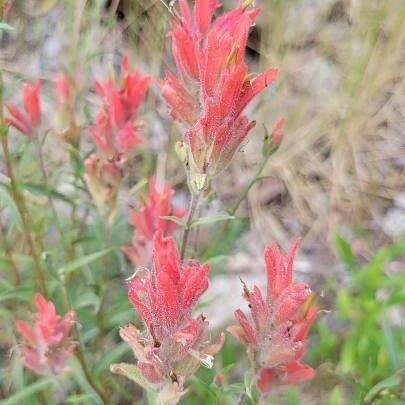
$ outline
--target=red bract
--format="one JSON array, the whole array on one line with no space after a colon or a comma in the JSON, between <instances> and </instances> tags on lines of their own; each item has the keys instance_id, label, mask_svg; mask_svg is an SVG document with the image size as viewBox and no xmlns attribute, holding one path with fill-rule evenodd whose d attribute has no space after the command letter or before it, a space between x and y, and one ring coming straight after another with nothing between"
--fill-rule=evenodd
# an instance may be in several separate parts
<instances>
[{"instance_id":1,"label":"red bract","mask_svg":"<svg viewBox=\"0 0 405 405\"><path fill-rule=\"evenodd\" d=\"M148 385L165 397L172 396L178 399L183 391L183 384L197 369L201 363L208 367L212 366L213 356L222 346L223 338L222 334L217 344L209 345L206 339L208 323L202 315L192 318L192 311L198 300L208 286L208 265L201 265L194 260L185 265L181 265L179 256L173 239L163 237L161 231L154 236L154 247L153 264L150 270L140 268L128 281L128 297L147 327L146 334L142 334L132 325L122 328L120 333L122 338L130 344L138 361L136 366L118 364L111 367L113 371L127 376L133 379L135 374L141 375L137 382L143 386ZM130 367L137 369L136 373L130 371Z\"/></svg>"},{"instance_id":2,"label":"red bract","mask_svg":"<svg viewBox=\"0 0 405 405\"><path fill-rule=\"evenodd\" d=\"M179 0L180 8L180 19L175 19L170 34L172 41L172 49L177 69L177 76L168 71L164 81L160 83L162 94L169 106L172 117L186 124L188 129L183 138L187 146L190 169L198 175L214 176L224 169L255 123L242 114L249 102L261 91L273 82L279 72L275 69L270 69L260 74L248 74L248 68L245 59L245 50L250 27L254 22L259 12L259 8L248 8L253 1L244 1L235 9L222 15L212 22L213 13L220 4L215 0L196 0L193 12L189 7L186 0Z\"/></svg>"},{"instance_id":3,"label":"red bract","mask_svg":"<svg viewBox=\"0 0 405 405\"><path fill-rule=\"evenodd\" d=\"M155 177L151 177L149 184L149 192L145 202L139 207L130 211L130 215L129 221L134 228L134 232L132 241L132 245L125 246L121 249L136 266L145 266L150 264L152 256L152 244L153 237L158 230L165 236L169 236L175 231L178 226L175 222L162 218L165 216L173 216L181 219L185 214L186 210L174 208L171 201L174 191L168 183L164 183L159 189L156 185Z\"/></svg>"},{"instance_id":4,"label":"red bract","mask_svg":"<svg viewBox=\"0 0 405 405\"><path fill-rule=\"evenodd\" d=\"M257 384L262 392L266 392L274 385L292 384L299 381L314 378L314 369L300 362L305 350L305 342L308 331L318 312L313 304L313 294L308 286L303 283L293 283L292 278L294 256L299 242L295 240L286 258L280 251L279 247L275 244L265 249L265 258L267 273L267 298L264 298L259 288L255 286L251 292L244 285L244 296L248 302L252 317L251 321L240 309L234 312L239 324L232 326L228 329L246 348L257 372Z\"/></svg>"},{"instance_id":5,"label":"red bract","mask_svg":"<svg viewBox=\"0 0 405 405\"><path fill-rule=\"evenodd\" d=\"M69 77L63 74L61 74L55 79L54 84L56 93L61 104L68 104L69 100L71 96L71 88L72 86Z\"/></svg>"},{"instance_id":6,"label":"red bract","mask_svg":"<svg viewBox=\"0 0 405 405\"><path fill-rule=\"evenodd\" d=\"M143 100L152 79L148 76L144 76L137 72L130 73L128 57L124 56L121 61L121 82L118 88L111 79L101 82L95 81L95 89L102 103L100 110L96 113L94 125L90 129L90 134L97 148L97 153L91 156L86 162L86 181L96 203L99 207L107 208L113 213L118 192L123 176L122 169L134 146L142 142L136 120L139 107Z\"/></svg>"},{"instance_id":7,"label":"red bract","mask_svg":"<svg viewBox=\"0 0 405 405\"><path fill-rule=\"evenodd\" d=\"M29 369L39 374L57 374L63 371L67 361L74 350L75 345L70 336L70 330L75 321L75 315L74 311L69 311L63 318L56 314L55 307L51 301L47 301L41 294L37 293L34 298L35 303L38 313L34 315L34 326L31 328L26 322L19 320L16 321L16 328L25 337L25 343L20 345L20 349L22 354L24 365Z\"/></svg>"},{"instance_id":8,"label":"red bract","mask_svg":"<svg viewBox=\"0 0 405 405\"><path fill-rule=\"evenodd\" d=\"M123 56L121 63L121 83L117 88L115 83L110 79L103 82L95 81L95 89L102 103L102 108L96 113L95 123L90 129L90 133L97 147L98 152L103 159L117 161L119 162L126 159L132 147L142 142L135 119L136 120L139 107L143 101L147 90L152 79L148 75L143 76L139 72L131 73L129 67L129 62L127 56Z\"/></svg>"},{"instance_id":9,"label":"red bract","mask_svg":"<svg viewBox=\"0 0 405 405\"><path fill-rule=\"evenodd\" d=\"M40 99L39 94L41 83L39 79L38 79L31 85L25 82L22 89L23 95L23 103L25 111L21 111L15 104L11 103L5 104L8 110L10 115L6 117L6 122L15 128L23 134L30 137L34 135L35 130L39 125L41 121L41 116Z\"/></svg>"}]
</instances>

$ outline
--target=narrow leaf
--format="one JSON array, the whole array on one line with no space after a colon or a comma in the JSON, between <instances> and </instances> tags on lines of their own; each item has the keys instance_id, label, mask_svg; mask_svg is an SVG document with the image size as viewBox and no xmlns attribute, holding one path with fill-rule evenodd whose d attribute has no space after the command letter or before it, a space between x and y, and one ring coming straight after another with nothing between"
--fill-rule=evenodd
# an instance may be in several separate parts
<instances>
[{"instance_id":1,"label":"narrow leaf","mask_svg":"<svg viewBox=\"0 0 405 405\"><path fill-rule=\"evenodd\" d=\"M97 377L104 371L113 363L122 357L126 353L130 351L130 347L125 343L121 343L117 345L112 349L106 352L94 366L94 375Z\"/></svg>"},{"instance_id":2,"label":"narrow leaf","mask_svg":"<svg viewBox=\"0 0 405 405\"><path fill-rule=\"evenodd\" d=\"M182 227L186 227L184 226L186 225L184 220L178 217L174 216L161 216L158 218L168 220L173 222L177 224Z\"/></svg>"},{"instance_id":3,"label":"narrow leaf","mask_svg":"<svg viewBox=\"0 0 405 405\"><path fill-rule=\"evenodd\" d=\"M40 184L39 184L27 182L23 183L19 183L20 187L34 194L42 196L46 196L52 198L65 202L71 205L73 205L73 201L67 196L51 187Z\"/></svg>"},{"instance_id":4,"label":"narrow leaf","mask_svg":"<svg viewBox=\"0 0 405 405\"><path fill-rule=\"evenodd\" d=\"M53 384L54 380L54 377L46 377L48 378L43 378L17 392L9 397L5 400L1 402L1 405L19 405L30 402L26 400L31 397L38 392L44 389Z\"/></svg>"},{"instance_id":5,"label":"narrow leaf","mask_svg":"<svg viewBox=\"0 0 405 405\"><path fill-rule=\"evenodd\" d=\"M135 365L126 363L120 363L116 364L112 364L110 367L110 371L113 373L122 375L138 384L143 388L148 391L153 391L153 387L143 376Z\"/></svg>"},{"instance_id":6,"label":"narrow leaf","mask_svg":"<svg viewBox=\"0 0 405 405\"><path fill-rule=\"evenodd\" d=\"M335 238L334 239L335 245L341 259L347 267L351 268L355 265L354 257L350 244L339 234L335 234Z\"/></svg>"},{"instance_id":7,"label":"narrow leaf","mask_svg":"<svg viewBox=\"0 0 405 405\"><path fill-rule=\"evenodd\" d=\"M81 269L84 266L89 264L90 263L99 259L112 251L112 247L107 249L93 253L77 259L71 262L66 265L61 267L57 270L59 274L68 274Z\"/></svg>"},{"instance_id":8,"label":"narrow leaf","mask_svg":"<svg viewBox=\"0 0 405 405\"><path fill-rule=\"evenodd\" d=\"M223 221L235 219L235 216L234 216L227 214L219 214L217 215L204 217L198 218L193 221L192 222L192 226L203 225L214 223L219 221Z\"/></svg>"},{"instance_id":9,"label":"narrow leaf","mask_svg":"<svg viewBox=\"0 0 405 405\"><path fill-rule=\"evenodd\" d=\"M0 21L0 31L10 31L14 30L14 28L5 22L4 21Z\"/></svg>"}]
</instances>

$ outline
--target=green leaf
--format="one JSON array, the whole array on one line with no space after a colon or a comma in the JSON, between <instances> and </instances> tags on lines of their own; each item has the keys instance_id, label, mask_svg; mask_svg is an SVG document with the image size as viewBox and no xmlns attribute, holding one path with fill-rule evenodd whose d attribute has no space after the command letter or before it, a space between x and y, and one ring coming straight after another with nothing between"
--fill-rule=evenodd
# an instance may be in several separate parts
<instances>
[{"instance_id":1,"label":"green leaf","mask_svg":"<svg viewBox=\"0 0 405 405\"><path fill-rule=\"evenodd\" d=\"M0 303L11 300L23 301L30 302L35 291L31 288L19 288L18 290L14 289L15 290L10 291L0 294Z\"/></svg>"},{"instance_id":2,"label":"green leaf","mask_svg":"<svg viewBox=\"0 0 405 405\"><path fill-rule=\"evenodd\" d=\"M374 386L367 394L364 400L365 404L371 403L375 400L382 391L386 391L391 392L405 386L405 369L401 369L395 374L381 381Z\"/></svg>"},{"instance_id":3,"label":"green leaf","mask_svg":"<svg viewBox=\"0 0 405 405\"><path fill-rule=\"evenodd\" d=\"M47 197L56 199L67 203L71 205L73 205L74 204L72 200L67 196L62 193L59 192L51 187L40 184L26 182L24 183L19 183L19 186L24 189L34 194L42 196L47 196Z\"/></svg>"},{"instance_id":4,"label":"green leaf","mask_svg":"<svg viewBox=\"0 0 405 405\"><path fill-rule=\"evenodd\" d=\"M191 226L204 225L222 221L230 220L235 218L236 217L231 215L223 213L225 214L220 214L212 216L203 217L193 220Z\"/></svg>"},{"instance_id":5,"label":"green leaf","mask_svg":"<svg viewBox=\"0 0 405 405\"><path fill-rule=\"evenodd\" d=\"M104 250L87 255L83 257L81 257L71 262L64 266L61 267L56 271L60 274L68 274L76 271L81 269L83 266L87 265L92 262L97 260L109 253L114 249L110 248L109 248Z\"/></svg>"},{"instance_id":6,"label":"green leaf","mask_svg":"<svg viewBox=\"0 0 405 405\"><path fill-rule=\"evenodd\" d=\"M340 257L343 262L345 263L347 267L352 268L355 264L355 262L352 250L350 245L340 234L336 233L334 239L335 245L338 251Z\"/></svg>"},{"instance_id":7,"label":"green leaf","mask_svg":"<svg viewBox=\"0 0 405 405\"><path fill-rule=\"evenodd\" d=\"M20 405L25 403L29 403L27 399L31 397L38 392L41 391L54 383L54 377L46 377L48 378L43 378L28 386L20 390L6 399L1 402L1 405Z\"/></svg>"},{"instance_id":8,"label":"green leaf","mask_svg":"<svg viewBox=\"0 0 405 405\"><path fill-rule=\"evenodd\" d=\"M4 21L0 21L0 31L13 31L14 29L14 28L5 22Z\"/></svg>"},{"instance_id":9,"label":"green leaf","mask_svg":"<svg viewBox=\"0 0 405 405\"><path fill-rule=\"evenodd\" d=\"M9 222L12 222L16 224L20 229L21 227L21 220L19 212L14 200L11 195L9 185L3 182L0 182L0 209L4 209L7 208L10 212L9 216L11 221Z\"/></svg>"},{"instance_id":10,"label":"green leaf","mask_svg":"<svg viewBox=\"0 0 405 405\"><path fill-rule=\"evenodd\" d=\"M117 345L112 349L106 352L99 360L94 367L94 375L97 377L104 371L113 363L123 356L126 352L130 351L130 347L125 343L121 343Z\"/></svg>"},{"instance_id":11,"label":"green leaf","mask_svg":"<svg viewBox=\"0 0 405 405\"><path fill-rule=\"evenodd\" d=\"M70 395L66 400L68 405L69 404L79 404L79 405L92 403L92 401L94 398L94 396L89 394L79 394L75 395Z\"/></svg>"},{"instance_id":12,"label":"green leaf","mask_svg":"<svg viewBox=\"0 0 405 405\"><path fill-rule=\"evenodd\" d=\"M173 222L182 227L185 227L186 224L184 220L178 217L174 216L161 216L158 218L168 220Z\"/></svg>"},{"instance_id":13,"label":"green leaf","mask_svg":"<svg viewBox=\"0 0 405 405\"><path fill-rule=\"evenodd\" d=\"M153 387L143 376L135 365L127 363L120 363L116 364L112 364L110 368L111 372L116 374L120 374L133 381L143 388L148 391L153 391Z\"/></svg>"}]
</instances>

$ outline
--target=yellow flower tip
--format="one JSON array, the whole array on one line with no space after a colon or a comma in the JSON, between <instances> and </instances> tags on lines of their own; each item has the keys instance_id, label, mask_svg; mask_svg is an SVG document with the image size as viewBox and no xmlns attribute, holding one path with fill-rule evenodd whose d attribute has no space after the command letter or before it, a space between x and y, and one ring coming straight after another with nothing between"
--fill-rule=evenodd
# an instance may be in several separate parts
<instances>
[{"instance_id":1,"label":"yellow flower tip","mask_svg":"<svg viewBox=\"0 0 405 405\"><path fill-rule=\"evenodd\" d=\"M239 48L239 46L235 43L234 43L230 52L227 59L226 64L228 68L234 66L236 63L236 59Z\"/></svg>"},{"instance_id":2,"label":"yellow flower tip","mask_svg":"<svg viewBox=\"0 0 405 405\"><path fill-rule=\"evenodd\" d=\"M252 5L254 0L245 0L241 5L241 10L244 11L249 7Z\"/></svg>"},{"instance_id":3,"label":"yellow flower tip","mask_svg":"<svg viewBox=\"0 0 405 405\"><path fill-rule=\"evenodd\" d=\"M255 78L257 74L255 73L249 73L244 77L243 84L250 84L254 78Z\"/></svg>"}]
</instances>

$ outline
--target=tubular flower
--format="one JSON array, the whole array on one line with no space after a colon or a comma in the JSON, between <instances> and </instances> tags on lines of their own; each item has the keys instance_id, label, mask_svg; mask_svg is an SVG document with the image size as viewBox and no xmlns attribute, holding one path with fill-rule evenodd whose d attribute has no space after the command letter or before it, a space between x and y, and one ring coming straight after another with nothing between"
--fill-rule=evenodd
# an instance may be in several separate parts
<instances>
[{"instance_id":1,"label":"tubular flower","mask_svg":"<svg viewBox=\"0 0 405 405\"><path fill-rule=\"evenodd\" d=\"M115 364L110 367L112 371L131 378L141 385L157 392L162 403L177 403L183 392L184 382L194 374L201 364L211 368L213 360L212 355L219 351L222 345L224 336L220 336L218 342L209 345L207 338L208 323L203 315L193 318L192 309L208 286L208 265L201 265L194 260L185 265L181 265L178 252L172 238L165 238L159 231L154 238L154 250L152 270L140 269L128 280L128 297L146 325L146 330L143 334L132 325L121 328L120 335L131 347L137 360L136 366L128 364Z\"/></svg>"},{"instance_id":2,"label":"tubular flower","mask_svg":"<svg viewBox=\"0 0 405 405\"><path fill-rule=\"evenodd\" d=\"M183 140L187 149L187 161L192 177L214 176L225 168L238 148L255 125L255 121L250 121L243 113L244 109L255 96L274 81L278 73L277 69L270 69L260 74L249 74L245 58L245 51L249 30L260 10L256 7L250 8L251 1L244 1L237 7L212 21L214 12L220 5L217 0L196 0L193 11L189 7L186 0L179 0L180 8L180 18L174 20L170 34L172 41L172 48L177 70L177 76L171 72L167 72L165 80L160 85L162 95L169 107L171 116L188 127Z\"/></svg>"},{"instance_id":3,"label":"tubular flower","mask_svg":"<svg viewBox=\"0 0 405 405\"><path fill-rule=\"evenodd\" d=\"M239 309L235 311L235 316L240 324L229 327L228 331L234 335L246 348L257 373L257 383L260 390L265 393L274 385L292 384L299 381L313 378L314 370L307 365L300 363L305 351L305 342L308 331L317 314L317 310L313 304L314 296L309 287L303 283L293 283L292 278L294 256L298 246L298 241L294 241L286 258L280 251L279 247L275 244L265 249L265 259L267 274L267 297L264 298L259 288L255 286L252 292L244 285L244 297L248 301L251 312L251 320Z\"/></svg>"},{"instance_id":4,"label":"tubular flower","mask_svg":"<svg viewBox=\"0 0 405 405\"><path fill-rule=\"evenodd\" d=\"M151 81L149 76L144 76L137 72L131 74L127 56L123 56L121 63L121 84L117 88L111 79L101 82L96 81L95 89L102 103L100 110L96 113L94 125L90 127L90 134L98 151L88 159L85 164L86 174L86 179L90 191L97 205L108 208L115 207L119 188L123 177L122 168L134 146L142 142L136 122L138 110L144 98ZM109 183L113 180L114 184Z\"/></svg>"},{"instance_id":5,"label":"tubular flower","mask_svg":"<svg viewBox=\"0 0 405 405\"><path fill-rule=\"evenodd\" d=\"M150 76L143 76L139 72L131 73L129 67L128 56L123 56L121 62L121 70L122 74L120 87L116 87L111 79L101 82L95 81L95 89L102 103L102 108L97 112L94 125L90 129L90 134L97 147L98 152L103 159L118 162L125 161L132 147L142 142L142 139L139 134L139 130L135 122L139 108L144 99L151 81Z\"/></svg>"},{"instance_id":6,"label":"tubular flower","mask_svg":"<svg viewBox=\"0 0 405 405\"><path fill-rule=\"evenodd\" d=\"M56 314L55 307L51 301L47 301L41 294L37 293L34 298L35 303L38 313L34 315L34 326L31 328L26 322L19 320L16 321L16 327L19 332L25 339L25 343L20 345L23 360L25 367L41 375L50 374L57 374L63 371L67 361L71 355L76 344L72 340L70 336L70 330L75 321L75 315L74 311L69 311L63 318Z\"/></svg>"},{"instance_id":7,"label":"tubular flower","mask_svg":"<svg viewBox=\"0 0 405 405\"><path fill-rule=\"evenodd\" d=\"M22 88L23 98L23 105L25 111L21 111L15 104L11 103L6 104L9 114L6 118L6 122L25 135L29 137L33 136L37 127L39 126L41 119L40 97L39 95L41 83L38 78L33 84L24 83Z\"/></svg>"},{"instance_id":8,"label":"tubular flower","mask_svg":"<svg viewBox=\"0 0 405 405\"><path fill-rule=\"evenodd\" d=\"M151 177L149 184L149 192L145 202L138 208L130 211L130 222L134 229L132 241L132 245L123 246L122 250L132 262L136 266L145 266L151 264L153 245L153 237L158 230L165 236L172 235L178 226L175 222L162 218L165 216L172 216L182 218L186 212L184 209L178 209L174 208L171 201L174 191L168 183L164 183L160 191L156 186L155 177Z\"/></svg>"}]
</instances>

